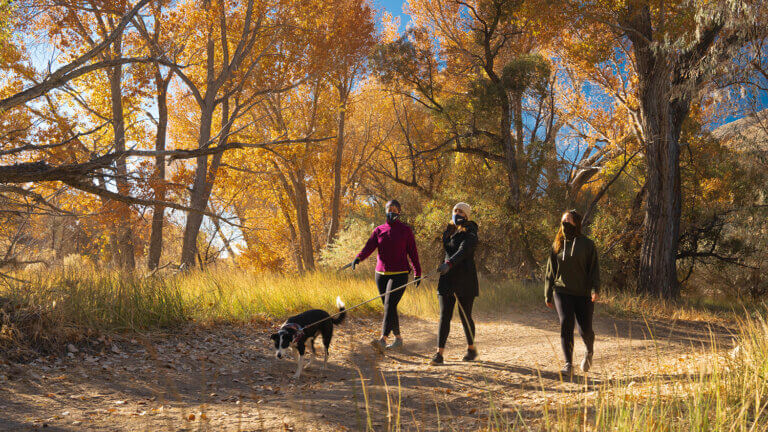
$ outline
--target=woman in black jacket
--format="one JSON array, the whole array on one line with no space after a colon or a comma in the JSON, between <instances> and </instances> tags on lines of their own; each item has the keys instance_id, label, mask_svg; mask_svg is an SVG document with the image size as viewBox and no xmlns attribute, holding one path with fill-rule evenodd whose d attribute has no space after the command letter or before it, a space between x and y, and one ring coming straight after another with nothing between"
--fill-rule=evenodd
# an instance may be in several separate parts
<instances>
[{"instance_id":1,"label":"woman in black jacket","mask_svg":"<svg viewBox=\"0 0 768 432\"><path fill-rule=\"evenodd\" d=\"M459 304L459 313L467 341L468 346L464 361L473 361L478 355L474 342L475 334L475 326L472 316L472 307L475 299L479 294L479 287L474 258L474 254L478 239L477 233L478 227L476 223L469 220L471 209L468 204L461 202L454 206L452 219L442 236L445 253L445 260L438 268L441 274L438 285L438 292L441 312L438 339L438 351L430 362L431 366L444 364L443 352L450 329L450 324L457 299Z\"/></svg>"}]
</instances>

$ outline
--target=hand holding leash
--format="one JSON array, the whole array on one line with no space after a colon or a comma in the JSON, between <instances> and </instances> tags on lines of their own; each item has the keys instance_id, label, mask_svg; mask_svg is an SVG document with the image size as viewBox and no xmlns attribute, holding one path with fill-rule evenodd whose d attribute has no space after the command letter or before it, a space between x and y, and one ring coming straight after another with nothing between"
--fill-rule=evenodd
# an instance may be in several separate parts
<instances>
[{"instance_id":1,"label":"hand holding leash","mask_svg":"<svg viewBox=\"0 0 768 432\"><path fill-rule=\"evenodd\" d=\"M336 271L339 272L351 267L352 270L355 270L355 266L359 264L360 263L360 259L356 257L353 261L353 262L347 264L341 267Z\"/></svg>"},{"instance_id":2,"label":"hand holding leash","mask_svg":"<svg viewBox=\"0 0 768 432\"><path fill-rule=\"evenodd\" d=\"M421 282L422 280L431 277L437 273L437 271L430 273L419 277L398 287L391 289L384 293L367 300L359 303L350 307L345 308L344 313L348 312L372 301L376 300L389 294L393 292L401 290L412 284L416 284L417 287ZM304 327L305 328L315 325L326 320L331 319L341 314L341 312L335 314L331 314L330 316L310 324ZM351 264L346 265L351 267Z\"/></svg>"}]
</instances>

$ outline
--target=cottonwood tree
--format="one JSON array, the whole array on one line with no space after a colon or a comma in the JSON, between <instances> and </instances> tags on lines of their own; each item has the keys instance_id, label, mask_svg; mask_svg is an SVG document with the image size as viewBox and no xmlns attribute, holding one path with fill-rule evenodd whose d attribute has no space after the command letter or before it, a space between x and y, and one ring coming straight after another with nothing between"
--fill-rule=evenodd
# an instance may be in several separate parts
<instances>
[{"instance_id":1,"label":"cottonwood tree","mask_svg":"<svg viewBox=\"0 0 768 432\"><path fill-rule=\"evenodd\" d=\"M148 2L141 1L134 5L103 2L86 5L78 5L65 2L56 2L41 4L23 4L19 6L30 19L24 26L48 26L50 34L57 35L51 43L73 60L52 72L36 71L32 68L11 64L5 65L18 78L31 84L0 100L0 111L4 116L15 117L19 112L40 120L26 124L26 128L16 129L17 135L4 135L6 160L21 161L36 160L46 152L49 160L66 160L84 151L98 150L84 143L107 124L111 125L111 148L118 153L125 150L126 132L123 108L122 71L124 65L145 62L149 59L124 56L122 50L123 37L131 21ZM98 104L90 108L83 97L74 97L75 105L82 102L86 107L87 114L96 117L90 132L73 132L76 121L67 118L68 114L59 108L61 101L71 99L66 94L72 92L72 87L87 74L97 74L104 71L108 79L107 98L110 102L110 113L100 112ZM133 241L129 219L130 211L127 206L117 203L111 210L122 216L116 217L113 244L119 265L131 269L135 266ZM113 158L113 180L119 194L128 195L129 187L125 158ZM39 141L41 128L58 130L67 138L59 142L50 139L44 145L34 144L27 139L17 139L25 135ZM104 95L94 91L93 95L97 98ZM51 157L55 153L60 157Z\"/></svg>"},{"instance_id":2,"label":"cottonwood tree","mask_svg":"<svg viewBox=\"0 0 768 432\"><path fill-rule=\"evenodd\" d=\"M290 75L280 77L281 65L293 66L293 54L284 47L294 47L297 41L292 41L298 11L287 2L274 1L260 2L249 0L243 3L205 0L201 9L197 2L189 2L181 8L187 18L186 29L190 46L185 52L185 61L194 66L189 73L176 67L175 73L179 75L199 110L199 125L196 145L198 149L215 149L209 154L204 153L195 158L194 176L190 192L190 207L198 211L187 215L180 261L184 266L196 265L198 235L222 158L223 152L214 150L225 148L236 129L237 120L266 95L281 92L295 85Z\"/></svg>"},{"instance_id":3,"label":"cottonwood tree","mask_svg":"<svg viewBox=\"0 0 768 432\"><path fill-rule=\"evenodd\" d=\"M523 211L531 208L522 204L532 202L538 191L543 159L553 154L556 136L562 124L558 121L551 93L551 64L536 50L544 48L554 35L558 19L546 2L510 0L444 1L424 0L408 3L415 27L398 40L382 47L377 54L377 66L383 80L393 90L412 97L440 119L444 135L437 147L454 152L473 155L503 167L507 189L505 200L511 231L508 249L511 262L520 273L530 277L538 270L537 253Z\"/></svg>"},{"instance_id":4,"label":"cottonwood tree","mask_svg":"<svg viewBox=\"0 0 768 432\"><path fill-rule=\"evenodd\" d=\"M164 1L157 1L151 4L151 13L137 16L134 20L137 30L142 37L146 49L153 57L158 59L162 58L171 59L174 64L181 49L174 42L174 35L179 32L178 24L174 19L177 15L177 11L166 6ZM157 119L150 112L149 117L155 125L155 140L154 149L162 153L166 148L169 116L168 101L170 83L174 76L172 69L157 60L150 67L151 80L154 85L154 101L156 105ZM153 206L151 228L147 257L147 265L150 271L159 267L163 245L163 230L165 219L165 207L161 202ZM154 169L150 180L155 200L165 201L168 187L166 180L166 157L159 153L154 159Z\"/></svg>"},{"instance_id":5,"label":"cottonwood tree","mask_svg":"<svg viewBox=\"0 0 768 432\"><path fill-rule=\"evenodd\" d=\"M149 50L150 56L133 56L122 49L115 50L115 44L124 42L123 34L148 1L142 0L135 4L107 5L103 8L75 9L66 15L68 21L61 22L48 19L74 5L67 3L55 3L41 13L31 5L29 12L45 21L42 25L55 25L69 29L69 34L88 39L85 54L71 54L75 59L51 72L34 70L24 58L22 46L3 68L13 78L3 83L0 117L4 125L10 126L2 135L3 147L0 151L4 164L0 166L0 183L20 185L5 192L45 199L44 195L36 192L35 188L56 182L98 196L105 202L133 205L137 207L158 206L223 219L207 209L141 195L140 187L110 188L107 181L124 181L134 176L134 186L143 184L149 179L136 177L140 172L126 173L124 161L134 158L138 161L146 158L162 159L167 162L213 157L229 150L261 146L266 143L225 142L229 133L219 134L223 141L214 146L207 145L188 148L182 141L172 150L125 148L125 139L115 141L114 136L125 110L118 106L126 100L118 95L128 83L115 67L127 64L166 65L188 83L195 83L182 70L191 66L178 64L169 51L155 43ZM102 87L83 88L78 80L91 79L94 72L114 77L107 92L98 93ZM205 93L216 104L227 105L226 97L237 92L237 87L218 75L224 99L214 99L213 95ZM76 112L61 112L57 100L67 100L77 109L104 121L95 125ZM99 100L110 100L107 116L99 110L105 105L89 106L88 97L107 94ZM256 38L266 47L273 38L259 39L252 24L246 27L248 39L243 44ZM131 41L137 49L153 38L139 38L134 27ZM234 113L245 108L249 100L245 96L232 104ZM92 34L79 26L78 21L86 17L95 30ZM246 75L253 69L224 71L227 76ZM243 63L243 50L234 47L233 58ZM270 140L274 145L289 144L291 140ZM133 90L146 87L138 83L132 86ZM59 43L67 41L53 33ZM225 109L223 116L235 117ZM253 65L256 60L252 58L246 65ZM224 127L231 127L231 123L223 121ZM235 60L226 63L233 68ZM187 60L180 55L178 61Z\"/></svg>"},{"instance_id":6,"label":"cottonwood tree","mask_svg":"<svg viewBox=\"0 0 768 432\"><path fill-rule=\"evenodd\" d=\"M619 57L614 63L623 67L616 74L629 78L606 80L608 90L618 98L625 97L624 103L631 118L637 139L641 142L646 170L643 238L638 271L638 288L640 292L673 299L679 295L676 261L680 231L681 202L680 167L681 130L694 104L711 81L732 58L734 53L756 38L765 28L764 3L760 1L725 1L721 2L679 1L654 2L634 0L620 3L565 1L564 5L579 19L572 19L572 34L578 35L571 47L571 56L603 68L605 60L614 56Z\"/></svg>"},{"instance_id":7,"label":"cottonwood tree","mask_svg":"<svg viewBox=\"0 0 768 432\"><path fill-rule=\"evenodd\" d=\"M359 0L340 0L325 3L326 9L316 39L316 56L326 62L327 78L335 90L338 101L336 140L334 152L333 175L330 209L331 213L327 237L327 243L332 242L339 230L342 211L342 197L348 186L342 182L348 174L343 163L346 138L345 130L350 97L353 87L366 72L366 61L374 46L376 34L373 12L366 2Z\"/></svg>"}]
</instances>

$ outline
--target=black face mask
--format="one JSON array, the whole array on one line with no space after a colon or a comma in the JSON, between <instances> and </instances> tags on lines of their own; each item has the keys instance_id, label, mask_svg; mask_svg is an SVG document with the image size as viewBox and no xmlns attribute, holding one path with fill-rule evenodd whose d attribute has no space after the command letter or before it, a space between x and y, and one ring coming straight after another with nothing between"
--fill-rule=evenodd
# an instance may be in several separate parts
<instances>
[{"instance_id":1,"label":"black face mask","mask_svg":"<svg viewBox=\"0 0 768 432\"><path fill-rule=\"evenodd\" d=\"M563 232L565 236L567 239L571 239L575 237L577 233L577 229L576 226L570 223L566 222L562 222Z\"/></svg>"},{"instance_id":2,"label":"black face mask","mask_svg":"<svg viewBox=\"0 0 768 432\"><path fill-rule=\"evenodd\" d=\"M454 214L452 218L454 225L461 225L466 221L466 217L462 216L458 214Z\"/></svg>"},{"instance_id":3,"label":"black face mask","mask_svg":"<svg viewBox=\"0 0 768 432\"><path fill-rule=\"evenodd\" d=\"M397 213L391 212L387 212L386 215L386 221L389 223L391 223L397 220L398 220L400 215Z\"/></svg>"}]
</instances>

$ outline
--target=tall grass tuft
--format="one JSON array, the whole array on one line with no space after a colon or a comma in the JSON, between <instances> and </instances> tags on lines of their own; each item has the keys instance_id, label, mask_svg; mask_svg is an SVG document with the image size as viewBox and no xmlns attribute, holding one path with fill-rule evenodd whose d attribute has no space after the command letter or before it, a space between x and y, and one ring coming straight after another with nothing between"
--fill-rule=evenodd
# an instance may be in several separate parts
<instances>
[{"instance_id":1,"label":"tall grass tuft","mask_svg":"<svg viewBox=\"0 0 768 432\"><path fill-rule=\"evenodd\" d=\"M714 344L707 363L693 374L670 380L661 374L651 379L649 383L639 388L634 388L626 382L602 388L594 405L594 422L591 426L596 430L664 431L768 431L768 336L768 325L764 315L742 320L736 348L726 355Z\"/></svg>"},{"instance_id":2,"label":"tall grass tuft","mask_svg":"<svg viewBox=\"0 0 768 432\"><path fill-rule=\"evenodd\" d=\"M693 367L691 373L673 373L660 361L656 373L645 376L606 381L595 388L585 387L577 403L557 403L553 406L543 405L540 418L524 418L518 410L502 410L494 394L488 393L488 408L486 412L478 411L476 420L483 426L479 430L492 432L533 431L594 431L677 432L701 431L734 432L768 431L768 319L768 307L763 306L762 313L749 315L740 322L740 327L735 339L736 348L726 351L713 340L709 350L696 354L701 362ZM445 430L463 430L462 420L440 414L439 418ZM372 410L365 407L369 425ZM386 430L394 430L400 427L399 421Z\"/></svg>"}]
</instances>

